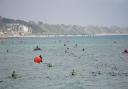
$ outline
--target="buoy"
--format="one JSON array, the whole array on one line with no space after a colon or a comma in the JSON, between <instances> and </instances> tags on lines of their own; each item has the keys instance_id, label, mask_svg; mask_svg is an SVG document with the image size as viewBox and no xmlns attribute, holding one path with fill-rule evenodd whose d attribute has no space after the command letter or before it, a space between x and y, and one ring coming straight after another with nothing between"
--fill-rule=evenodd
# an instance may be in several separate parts
<instances>
[{"instance_id":1,"label":"buoy","mask_svg":"<svg viewBox=\"0 0 128 89\"><path fill-rule=\"evenodd\" d=\"M36 64L40 64L42 61L42 59L41 54L40 56L36 56L34 59L34 61Z\"/></svg>"}]
</instances>

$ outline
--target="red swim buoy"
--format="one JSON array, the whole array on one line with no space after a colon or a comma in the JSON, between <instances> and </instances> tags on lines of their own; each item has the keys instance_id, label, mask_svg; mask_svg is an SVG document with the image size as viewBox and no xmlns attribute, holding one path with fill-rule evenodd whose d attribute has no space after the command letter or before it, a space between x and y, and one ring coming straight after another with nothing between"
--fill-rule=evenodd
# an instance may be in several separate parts
<instances>
[{"instance_id":1,"label":"red swim buoy","mask_svg":"<svg viewBox=\"0 0 128 89\"><path fill-rule=\"evenodd\" d=\"M42 62L42 58L40 56L36 56L34 59L34 61L36 64L40 64Z\"/></svg>"}]
</instances>

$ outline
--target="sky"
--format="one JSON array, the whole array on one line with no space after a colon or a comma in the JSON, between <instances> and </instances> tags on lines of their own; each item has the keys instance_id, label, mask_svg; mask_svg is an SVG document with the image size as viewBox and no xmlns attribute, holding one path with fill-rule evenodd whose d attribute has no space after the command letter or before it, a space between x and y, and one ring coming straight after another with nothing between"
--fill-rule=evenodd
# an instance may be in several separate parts
<instances>
[{"instance_id":1,"label":"sky","mask_svg":"<svg viewBox=\"0 0 128 89\"><path fill-rule=\"evenodd\" d=\"M91 25L98 26L112 26L114 25L122 27L128 27L128 0L0 0L0 16L15 19L19 19L29 21L41 21L45 23L54 24L78 25L85 26Z\"/></svg>"}]
</instances>

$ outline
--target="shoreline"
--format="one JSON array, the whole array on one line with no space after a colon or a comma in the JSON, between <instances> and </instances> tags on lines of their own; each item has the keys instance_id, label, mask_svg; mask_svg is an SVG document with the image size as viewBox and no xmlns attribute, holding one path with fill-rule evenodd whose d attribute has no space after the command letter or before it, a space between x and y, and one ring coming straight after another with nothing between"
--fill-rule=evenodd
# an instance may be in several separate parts
<instances>
[{"instance_id":1,"label":"shoreline","mask_svg":"<svg viewBox=\"0 0 128 89\"><path fill-rule=\"evenodd\" d=\"M128 35L128 34L96 34L96 36L113 36L124 35Z\"/></svg>"},{"instance_id":2,"label":"shoreline","mask_svg":"<svg viewBox=\"0 0 128 89\"><path fill-rule=\"evenodd\" d=\"M76 35L78 34L70 35L63 35L59 34L61 35L57 34L58 35L53 34L49 34L47 35L31 35L19 36L20 35L14 36L0 36L0 38L11 38L15 37L13 38L18 37L73 37L74 36L79 37L84 36L88 37L87 36L91 37L100 36L120 36L118 35L122 36L121 35L123 36L128 35L128 34L96 34L82 35Z\"/></svg>"}]
</instances>

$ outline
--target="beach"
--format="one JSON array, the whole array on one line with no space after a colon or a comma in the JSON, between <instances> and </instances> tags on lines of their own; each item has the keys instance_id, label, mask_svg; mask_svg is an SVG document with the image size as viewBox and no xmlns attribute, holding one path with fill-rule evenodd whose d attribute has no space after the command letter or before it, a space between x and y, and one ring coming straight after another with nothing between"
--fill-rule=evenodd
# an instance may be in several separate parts
<instances>
[{"instance_id":1,"label":"beach","mask_svg":"<svg viewBox=\"0 0 128 89\"><path fill-rule=\"evenodd\" d=\"M128 36L126 35L98 35L92 36L78 35L76 36L72 35L66 36L62 35L58 36L52 35L48 36L42 35L44 36L39 36L17 37L11 37L4 39L0 39L0 89L127 89L128 87L128 54L126 54L122 53L125 48L128 48ZM42 55L43 59L43 63L39 64L35 64L33 60L36 55ZM12 78L11 75L14 70L18 77L15 79ZM33 49L38 45L42 50L38 51L33 51ZM51 66L47 65L49 64L53 65Z\"/></svg>"}]
</instances>

